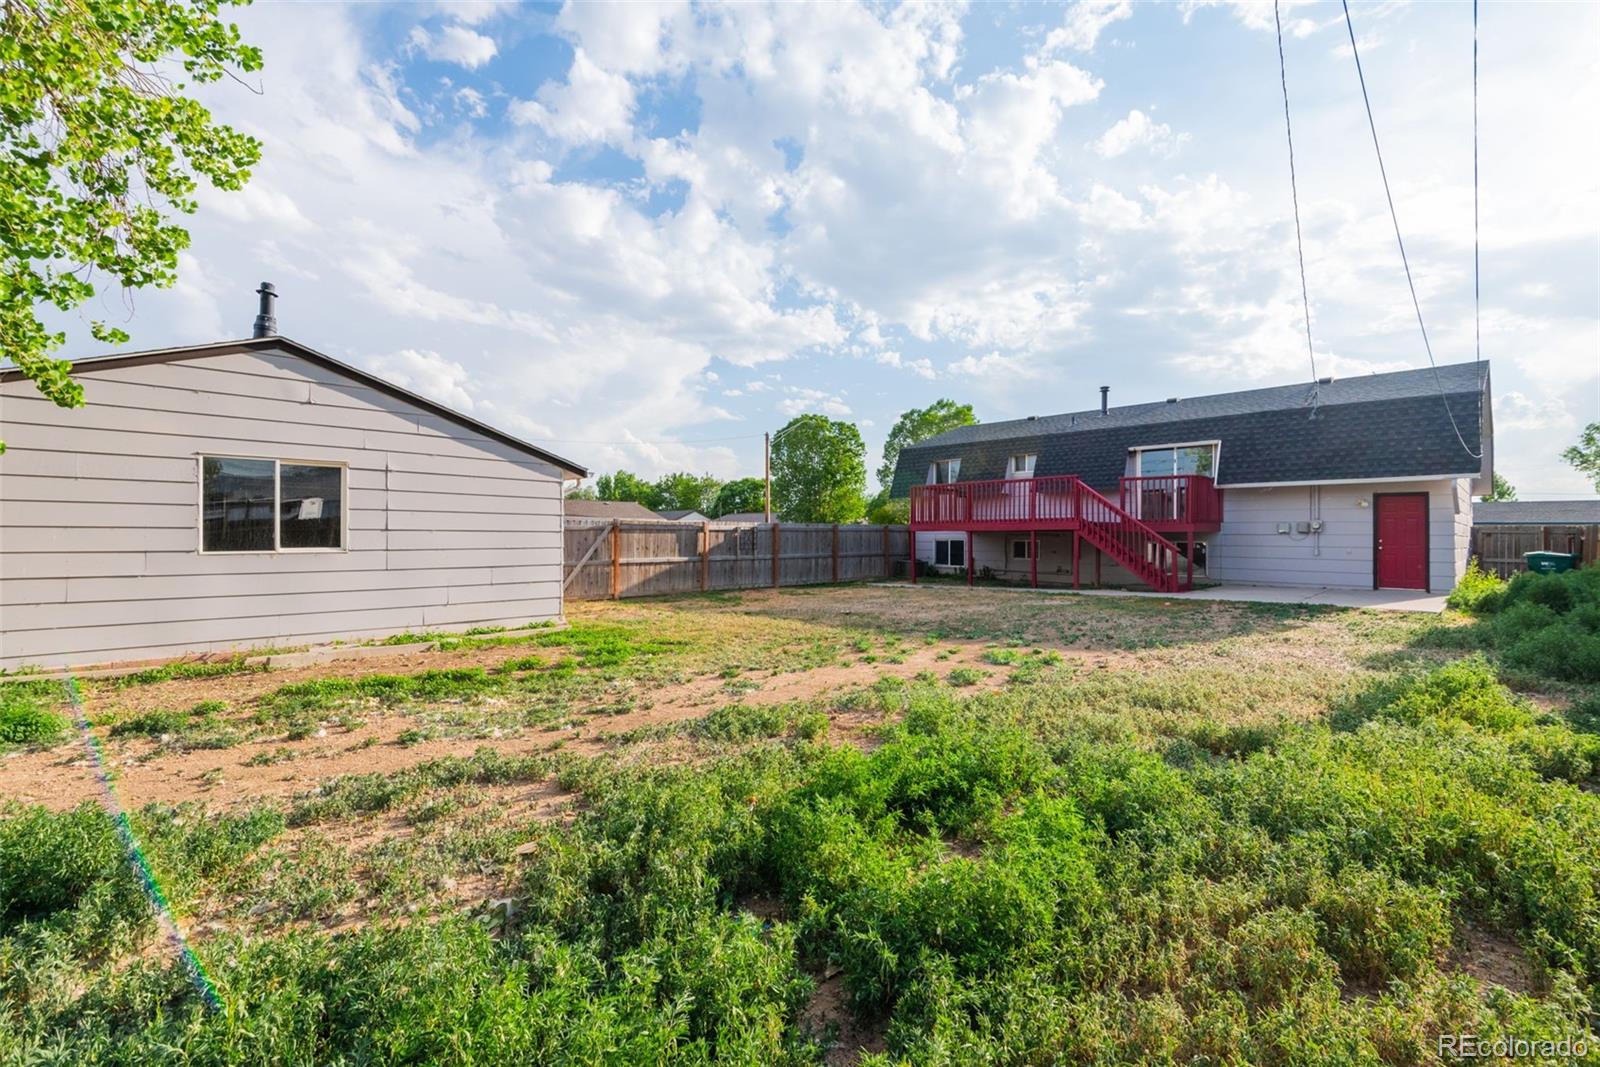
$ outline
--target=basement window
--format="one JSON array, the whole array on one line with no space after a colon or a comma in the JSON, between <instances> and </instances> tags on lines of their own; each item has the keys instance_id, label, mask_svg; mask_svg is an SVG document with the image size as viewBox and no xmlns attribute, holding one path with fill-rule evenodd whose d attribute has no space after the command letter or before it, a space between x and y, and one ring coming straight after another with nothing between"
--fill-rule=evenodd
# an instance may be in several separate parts
<instances>
[{"instance_id":1,"label":"basement window","mask_svg":"<svg viewBox=\"0 0 1600 1067\"><path fill-rule=\"evenodd\" d=\"M1012 547L1011 558L1018 560L1028 560L1030 557L1030 543L1028 539L1014 539L1012 542Z\"/></svg>"},{"instance_id":2,"label":"basement window","mask_svg":"<svg viewBox=\"0 0 1600 1067\"><path fill-rule=\"evenodd\" d=\"M965 544L964 539L937 539L934 543L935 555L934 562L935 566L946 566L954 568L963 568L965 564Z\"/></svg>"},{"instance_id":3,"label":"basement window","mask_svg":"<svg viewBox=\"0 0 1600 1067\"><path fill-rule=\"evenodd\" d=\"M345 547L344 510L346 467L336 464L239 457L205 457L201 457L201 552L209 553L336 551Z\"/></svg>"}]
</instances>

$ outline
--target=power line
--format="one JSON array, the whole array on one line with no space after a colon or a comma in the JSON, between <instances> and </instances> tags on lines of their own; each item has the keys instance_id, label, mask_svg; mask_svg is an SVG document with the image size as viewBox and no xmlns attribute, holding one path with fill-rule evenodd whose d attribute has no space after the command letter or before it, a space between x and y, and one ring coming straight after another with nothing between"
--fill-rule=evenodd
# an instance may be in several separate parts
<instances>
[{"instance_id":1,"label":"power line","mask_svg":"<svg viewBox=\"0 0 1600 1067\"><path fill-rule=\"evenodd\" d=\"M1438 369L1427 333L1403 241L1382 155L1369 96L1365 81L1347 0L1341 0L1351 46L1386 197L1411 297L1435 384L1455 435L1465 452L1474 459L1482 459L1482 451L1474 452L1467 444L1459 428L1438 375Z\"/></svg>"},{"instance_id":2,"label":"power line","mask_svg":"<svg viewBox=\"0 0 1600 1067\"><path fill-rule=\"evenodd\" d=\"M1312 390L1311 395L1312 417L1315 417L1319 388L1312 336L1298 197L1284 51L1278 0L1274 0L1274 12L1280 68L1280 80L1283 98L1293 207L1307 346L1311 370Z\"/></svg>"}]
</instances>

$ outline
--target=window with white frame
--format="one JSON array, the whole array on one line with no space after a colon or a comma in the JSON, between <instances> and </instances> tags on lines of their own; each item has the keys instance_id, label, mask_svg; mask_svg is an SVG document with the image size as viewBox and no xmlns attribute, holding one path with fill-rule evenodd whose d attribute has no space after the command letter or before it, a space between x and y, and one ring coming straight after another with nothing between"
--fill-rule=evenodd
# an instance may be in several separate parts
<instances>
[{"instance_id":1,"label":"window with white frame","mask_svg":"<svg viewBox=\"0 0 1600 1067\"><path fill-rule=\"evenodd\" d=\"M344 524L345 466L334 464L241 457L205 457L201 457L201 551L208 553L343 550L345 543Z\"/></svg>"},{"instance_id":2,"label":"window with white frame","mask_svg":"<svg viewBox=\"0 0 1600 1067\"><path fill-rule=\"evenodd\" d=\"M1134 469L1136 474L1143 477L1185 475L1215 476L1217 444L1213 442L1204 444L1136 449Z\"/></svg>"},{"instance_id":3,"label":"window with white frame","mask_svg":"<svg viewBox=\"0 0 1600 1067\"><path fill-rule=\"evenodd\" d=\"M1015 560L1021 560L1025 561L1031 559L1031 547L1029 539L1013 539L1011 549L1011 558Z\"/></svg>"},{"instance_id":4,"label":"window with white frame","mask_svg":"<svg viewBox=\"0 0 1600 1067\"><path fill-rule=\"evenodd\" d=\"M965 541L959 537L949 539L935 539L934 544L934 566L946 566L956 568L965 568Z\"/></svg>"},{"instance_id":5,"label":"window with white frame","mask_svg":"<svg viewBox=\"0 0 1600 1067\"><path fill-rule=\"evenodd\" d=\"M1025 478L1032 477L1035 469L1037 455L1033 453L1019 453L1011 455L1008 459L1007 470L1007 478Z\"/></svg>"},{"instance_id":6,"label":"window with white frame","mask_svg":"<svg viewBox=\"0 0 1600 1067\"><path fill-rule=\"evenodd\" d=\"M956 482L959 477L960 459L935 460L930 466L928 478L928 484L948 484Z\"/></svg>"}]
</instances>

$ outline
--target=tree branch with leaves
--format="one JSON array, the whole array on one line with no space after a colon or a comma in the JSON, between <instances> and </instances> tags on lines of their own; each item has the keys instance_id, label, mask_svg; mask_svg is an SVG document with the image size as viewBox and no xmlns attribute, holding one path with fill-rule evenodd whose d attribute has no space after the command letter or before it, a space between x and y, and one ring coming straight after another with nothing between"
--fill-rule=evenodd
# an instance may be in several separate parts
<instances>
[{"instance_id":1,"label":"tree branch with leaves","mask_svg":"<svg viewBox=\"0 0 1600 1067\"><path fill-rule=\"evenodd\" d=\"M237 26L220 20L219 10L242 0L0 0L0 358L18 366L46 398L64 407L82 406L84 396L68 362L52 355L67 339L40 319L46 304L67 313L96 295L98 284L111 283L125 291L175 282L178 254L189 246L189 233L172 216L194 214L199 179L225 191L242 188L260 157L260 142L214 120L206 108L185 93L193 86L261 68L261 52L242 42ZM130 338L123 329L94 320L90 332L101 341L120 344Z\"/></svg>"}]
</instances>

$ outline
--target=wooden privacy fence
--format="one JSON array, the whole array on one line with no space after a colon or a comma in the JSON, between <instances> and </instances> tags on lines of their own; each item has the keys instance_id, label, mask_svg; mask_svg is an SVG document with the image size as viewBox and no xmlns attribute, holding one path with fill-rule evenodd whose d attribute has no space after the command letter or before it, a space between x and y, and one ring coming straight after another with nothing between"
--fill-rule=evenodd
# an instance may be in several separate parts
<instances>
[{"instance_id":1,"label":"wooden privacy fence","mask_svg":"<svg viewBox=\"0 0 1600 1067\"><path fill-rule=\"evenodd\" d=\"M1508 525L1494 524L1473 526L1471 554L1477 557L1482 568L1505 578L1527 569L1523 554L1534 551L1551 551L1577 554L1583 566L1593 565L1600 561L1600 525Z\"/></svg>"},{"instance_id":2,"label":"wooden privacy fence","mask_svg":"<svg viewBox=\"0 0 1600 1067\"><path fill-rule=\"evenodd\" d=\"M568 599L618 598L725 589L790 586L887 578L903 568L909 555L907 526L795 524L783 523L747 525L647 521L567 519L565 530L564 596Z\"/></svg>"}]
</instances>

